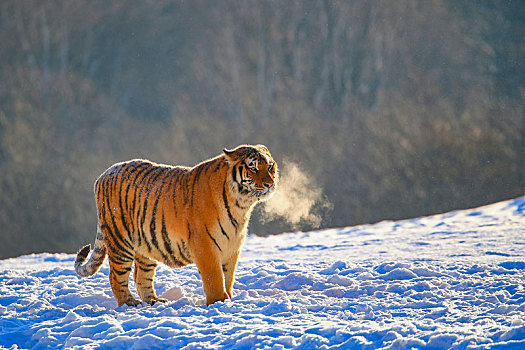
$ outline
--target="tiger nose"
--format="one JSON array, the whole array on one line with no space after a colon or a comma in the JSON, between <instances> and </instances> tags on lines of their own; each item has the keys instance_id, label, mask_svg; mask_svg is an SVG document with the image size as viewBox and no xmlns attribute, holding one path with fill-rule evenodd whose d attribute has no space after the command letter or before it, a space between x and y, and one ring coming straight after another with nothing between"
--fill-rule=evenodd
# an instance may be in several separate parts
<instances>
[{"instance_id":1,"label":"tiger nose","mask_svg":"<svg viewBox=\"0 0 525 350\"><path fill-rule=\"evenodd\" d=\"M270 189L273 185L275 183L271 182L265 182L264 184L265 188Z\"/></svg>"}]
</instances>

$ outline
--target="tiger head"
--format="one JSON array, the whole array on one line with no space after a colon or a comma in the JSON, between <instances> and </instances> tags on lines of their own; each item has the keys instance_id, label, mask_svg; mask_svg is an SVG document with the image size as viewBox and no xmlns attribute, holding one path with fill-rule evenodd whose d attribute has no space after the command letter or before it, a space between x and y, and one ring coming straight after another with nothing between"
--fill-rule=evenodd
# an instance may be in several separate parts
<instances>
[{"instance_id":1,"label":"tiger head","mask_svg":"<svg viewBox=\"0 0 525 350\"><path fill-rule=\"evenodd\" d=\"M222 149L228 161L232 164L231 171L233 183L237 186L239 193L246 196L252 196L259 200L266 200L270 198L274 192L277 184L278 176L277 164L273 159L268 149L263 145L258 145L254 146L248 145L241 145L232 150Z\"/></svg>"}]
</instances>

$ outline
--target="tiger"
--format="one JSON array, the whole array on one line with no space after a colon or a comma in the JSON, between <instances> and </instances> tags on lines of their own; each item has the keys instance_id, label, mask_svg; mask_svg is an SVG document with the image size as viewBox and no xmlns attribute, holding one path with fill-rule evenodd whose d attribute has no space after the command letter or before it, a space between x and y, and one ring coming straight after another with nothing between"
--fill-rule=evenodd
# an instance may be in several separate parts
<instances>
[{"instance_id":1,"label":"tiger","mask_svg":"<svg viewBox=\"0 0 525 350\"><path fill-rule=\"evenodd\" d=\"M156 296L153 283L158 262L174 268L195 264L201 277L207 305L233 298L232 291L239 254L246 237L250 216L255 205L270 198L275 192L278 180L278 168L268 148L263 145L241 145L233 149L223 149L221 154L191 167L158 164L147 160L137 159L114 164L101 174L96 181L94 187L98 219L97 230L93 251L90 243L79 250L74 263L76 273L82 277L92 276L99 270L107 255L109 263L109 279L111 288L119 307L123 305L136 306L142 302L133 297L128 287L129 277L134 262L133 276L138 294L142 301L151 305L168 300Z\"/></svg>"}]
</instances>

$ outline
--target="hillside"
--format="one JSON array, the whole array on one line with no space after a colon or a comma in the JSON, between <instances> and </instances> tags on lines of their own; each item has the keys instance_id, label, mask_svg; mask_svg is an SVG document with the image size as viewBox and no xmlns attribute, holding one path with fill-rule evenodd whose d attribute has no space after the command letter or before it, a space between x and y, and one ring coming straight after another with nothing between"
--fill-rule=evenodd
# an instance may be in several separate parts
<instances>
[{"instance_id":1,"label":"hillside","mask_svg":"<svg viewBox=\"0 0 525 350\"><path fill-rule=\"evenodd\" d=\"M96 210L93 198L93 183L102 172L115 163L140 157L161 163L191 166L240 144L266 144L279 165L292 161L302 166L331 205L316 208L323 219L318 226L301 223L301 231L415 217L484 205L521 196L525 191L525 1L389 0L369 1L314 0L292 1L247 0L148 1L104 0L35 1L0 0L0 223L1 231L0 259L38 252L73 252L93 236L96 225ZM283 220L262 220L259 210L254 212L250 231L263 236L297 229Z\"/></svg>"},{"instance_id":2,"label":"hillside","mask_svg":"<svg viewBox=\"0 0 525 350\"><path fill-rule=\"evenodd\" d=\"M9 348L92 348L103 346L119 349L213 349L262 349L313 348L370 349L375 348L402 349L407 347L440 349L489 348L523 348L525 344L525 234L525 197L517 199L474 209L415 219L309 232L300 232L268 237L250 237L241 256L233 300L205 307L202 286L195 267L174 270L164 267L158 269L156 288L158 293L170 300L167 304L133 307L118 307L110 292L107 261L99 273L88 279L80 279L73 270L74 254L34 254L0 261L0 345Z\"/></svg>"}]
</instances>

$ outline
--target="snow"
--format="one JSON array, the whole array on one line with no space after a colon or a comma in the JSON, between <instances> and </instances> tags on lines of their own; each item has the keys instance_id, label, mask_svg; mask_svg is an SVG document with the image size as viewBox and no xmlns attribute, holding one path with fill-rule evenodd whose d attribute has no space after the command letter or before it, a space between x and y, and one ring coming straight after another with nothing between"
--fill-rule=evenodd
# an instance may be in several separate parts
<instances>
[{"instance_id":1,"label":"snow","mask_svg":"<svg viewBox=\"0 0 525 350\"><path fill-rule=\"evenodd\" d=\"M107 260L95 276L86 279L76 276L73 266L74 254L35 254L0 261L0 347L40 349L48 348L183 349L287 349L291 348L308 349L395 349L416 348L439 349L525 349L525 197L483 207L416 219L302 233L291 233L264 238L252 236L248 238L240 259L233 300L206 307L202 285L195 266L178 269L158 267L155 286L158 294L171 301L163 304L118 307L110 291Z\"/></svg>"}]
</instances>

